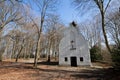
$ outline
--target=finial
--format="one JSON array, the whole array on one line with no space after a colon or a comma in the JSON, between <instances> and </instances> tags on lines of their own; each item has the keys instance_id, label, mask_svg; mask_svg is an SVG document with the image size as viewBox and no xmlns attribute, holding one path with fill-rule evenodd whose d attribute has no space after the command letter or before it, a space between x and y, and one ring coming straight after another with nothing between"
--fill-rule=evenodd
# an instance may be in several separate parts
<instances>
[{"instance_id":1,"label":"finial","mask_svg":"<svg viewBox=\"0 0 120 80\"><path fill-rule=\"evenodd\" d=\"M75 27L78 25L73 21L71 24Z\"/></svg>"}]
</instances>

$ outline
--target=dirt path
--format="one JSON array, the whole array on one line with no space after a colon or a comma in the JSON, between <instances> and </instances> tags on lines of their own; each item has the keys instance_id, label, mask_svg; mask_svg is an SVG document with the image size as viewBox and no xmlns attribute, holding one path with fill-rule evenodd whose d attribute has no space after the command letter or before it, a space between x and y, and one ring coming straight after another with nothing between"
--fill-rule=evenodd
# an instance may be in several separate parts
<instances>
[{"instance_id":1,"label":"dirt path","mask_svg":"<svg viewBox=\"0 0 120 80\"><path fill-rule=\"evenodd\" d=\"M0 62L0 80L120 80L120 77L119 72L112 69L106 69L100 68L88 67L90 68L86 67L62 67L55 65L39 64L38 63L38 67L39 68L35 69L31 66L34 64L29 63L25 64L27 63L18 62L20 63L8 62Z\"/></svg>"}]
</instances>

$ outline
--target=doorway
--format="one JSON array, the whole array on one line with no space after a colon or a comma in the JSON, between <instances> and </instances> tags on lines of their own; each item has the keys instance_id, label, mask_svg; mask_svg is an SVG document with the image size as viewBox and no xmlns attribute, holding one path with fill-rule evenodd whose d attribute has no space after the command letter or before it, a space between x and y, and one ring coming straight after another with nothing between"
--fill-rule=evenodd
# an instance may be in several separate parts
<instances>
[{"instance_id":1,"label":"doorway","mask_svg":"<svg viewBox=\"0 0 120 80\"><path fill-rule=\"evenodd\" d=\"M75 57L71 57L71 66L76 67L77 67L77 58Z\"/></svg>"}]
</instances>

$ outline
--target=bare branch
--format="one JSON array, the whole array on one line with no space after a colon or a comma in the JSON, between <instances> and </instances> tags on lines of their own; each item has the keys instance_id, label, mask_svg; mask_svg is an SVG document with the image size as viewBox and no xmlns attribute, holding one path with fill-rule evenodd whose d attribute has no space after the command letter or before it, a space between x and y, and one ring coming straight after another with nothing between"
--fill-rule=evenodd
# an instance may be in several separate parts
<instances>
[{"instance_id":1,"label":"bare branch","mask_svg":"<svg viewBox=\"0 0 120 80\"><path fill-rule=\"evenodd\" d=\"M104 12L106 13L106 11L108 7L110 4L110 2L113 0L109 0L109 2L108 2L106 7L105 8Z\"/></svg>"}]
</instances>

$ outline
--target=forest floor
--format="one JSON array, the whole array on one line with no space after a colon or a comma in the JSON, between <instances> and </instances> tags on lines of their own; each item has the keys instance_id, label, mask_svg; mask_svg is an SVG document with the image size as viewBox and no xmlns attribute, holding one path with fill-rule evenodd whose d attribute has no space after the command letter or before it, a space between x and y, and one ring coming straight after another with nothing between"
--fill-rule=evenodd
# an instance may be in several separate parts
<instances>
[{"instance_id":1,"label":"forest floor","mask_svg":"<svg viewBox=\"0 0 120 80\"><path fill-rule=\"evenodd\" d=\"M49 63L41 61L38 64L38 68L33 68L33 60L24 60L22 59L17 62L17 63L12 60L5 60L1 62L0 63L0 80L120 80L120 71L116 70L112 68L108 64L102 63L92 63L92 67L72 67L58 66L58 63L57 62L53 62Z\"/></svg>"}]
</instances>

